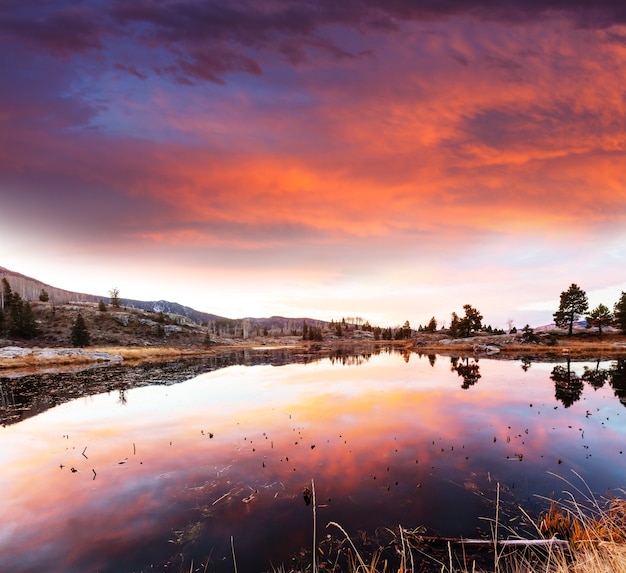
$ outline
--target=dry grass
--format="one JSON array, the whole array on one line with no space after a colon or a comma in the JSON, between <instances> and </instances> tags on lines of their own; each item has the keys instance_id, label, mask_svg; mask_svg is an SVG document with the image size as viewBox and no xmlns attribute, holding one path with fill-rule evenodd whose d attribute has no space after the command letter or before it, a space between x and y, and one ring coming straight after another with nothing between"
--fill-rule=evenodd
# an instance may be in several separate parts
<instances>
[{"instance_id":1,"label":"dry grass","mask_svg":"<svg viewBox=\"0 0 626 573\"><path fill-rule=\"evenodd\" d=\"M565 337L557 340L555 344L505 344L499 345L501 355L546 355L570 357L621 357L626 356L626 343L625 338L619 341L609 340L582 340L574 338ZM482 344L478 339L466 342L457 342L449 344L441 344L440 342L428 343L420 346L417 350L423 353L432 352L446 355L464 353L475 354L475 345Z\"/></svg>"},{"instance_id":2,"label":"dry grass","mask_svg":"<svg viewBox=\"0 0 626 573\"><path fill-rule=\"evenodd\" d=\"M42 368L52 366L78 366L92 363L105 362L105 359L95 359L87 355L74 354L64 355L60 355L52 357L46 356L40 356L36 354L29 354L29 355L14 357L0 357L0 370L22 370L26 369L35 371Z\"/></svg>"},{"instance_id":3,"label":"dry grass","mask_svg":"<svg viewBox=\"0 0 626 573\"><path fill-rule=\"evenodd\" d=\"M301 573L306 570L319 571L323 570L342 571L349 573L405 573L419 571L448 573L626 573L626 497L612 498L602 503L594 498L590 491L574 488L579 495L576 499L569 493L566 502L549 501L549 509L541 516L536 527L537 539L522 540L515 532L502 529L498 521L499 498L496 503L495 519L490 520L492 541L475 540L477 543L490 546L492 554L489 566L483 557L479 565L472 555L472 541L447 540L447 549L435 555L429 555L422 528L411 531L400 527L394 534L395 561L392 565L383 555L383 547L377 547L366 555L359 551L347 532L335 522L328 524L341 532L344 541L335 543L335 557L318 564L318 554L325 553L314 546L312 563L290 573ZM576 501L582 497L583 502Z\"/></svg>"},{"instance_id":4,"label":"dry grass","mask_svg":"<svg viewBox=\"0 0 626 573\"><path fill-rule=\"evenodd\" d=\"M199 346L183 347L134 347L112 346L107 346L103 347L93 347L88 350L100 352L106 352L110 354L121 355L125 362L138 362L165 359L171 359L201 356L209 354L214 354L216 351L206 347Z\"/></svg>"}]
</instances>

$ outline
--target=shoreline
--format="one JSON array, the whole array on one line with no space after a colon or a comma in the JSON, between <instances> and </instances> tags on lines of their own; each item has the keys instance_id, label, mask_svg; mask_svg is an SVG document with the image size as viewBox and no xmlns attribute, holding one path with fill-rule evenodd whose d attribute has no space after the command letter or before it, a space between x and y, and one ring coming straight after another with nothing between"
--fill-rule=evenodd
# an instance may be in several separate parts
<instances>
[{"instance_id":1,"label":"shoreline","mask_svg":"<svg viewBox=\"0 0 626 573\"><path fill-rule=\"evenodd\" d=\"M63 347L30 347L8 346L0 347L0 376L17 371L36 371L52 367L68 367L98 365L104 366L116 364L133 365L140 363L199 358L233 350L248 349L258 351L269 351L281 349L317 355L324 357L338 351L367 352L377 348L394 348L401 352L481 359L485 358L511 360L529 359L550 361L571 359L608 360L626 358L626 336L616 340L578 340L571 338L560 339L553 345L530 343L521 344L494 340L495 337L476 337L465 339L453 339L433 340L415 339L392 341L377 341L365 339L337 339L314 343L292 337L287 340L278 340L249 339L245 341L229 341L208 346L97 346L81 348Z\"/></svg>"}]
</instances>

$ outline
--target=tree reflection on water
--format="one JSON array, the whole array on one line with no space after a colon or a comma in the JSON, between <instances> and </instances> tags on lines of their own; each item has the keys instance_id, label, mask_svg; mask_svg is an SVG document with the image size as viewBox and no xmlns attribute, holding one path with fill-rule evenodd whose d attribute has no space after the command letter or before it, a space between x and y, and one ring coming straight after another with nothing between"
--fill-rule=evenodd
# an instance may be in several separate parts
<instances>
[{"instance_id":1,"label":"tree reflection on water","mask_svg":"<svg viewBox=\"0 0 626 573\"><path fill-rule=\"evenodd\" d=\"M620 403L626 407L626 359L618 359L608 368L600 368L600 360L597 361L595 369L584 365L584 371L581 376L572 368L571 359L567 358L566 366L558 365L553 368L550 377L555 382L555 398L568 408L581 398L585 383L597 390L603 387L608 381Z\"/></svg>"},{"instance_id":2,"label":"tree reflection on water","mask_svg":"<svg viewBox=\"0 0 626 573\"><path fill-rule=\"evenodd\" d=\"M480 370L477 359L472 359L471 363L469 358L460 359L457 357L451 357L451 371L456 372L463 380L461 387L464 389L468 389L475 384L481 377Z\"/></svg>"}]
</instances>

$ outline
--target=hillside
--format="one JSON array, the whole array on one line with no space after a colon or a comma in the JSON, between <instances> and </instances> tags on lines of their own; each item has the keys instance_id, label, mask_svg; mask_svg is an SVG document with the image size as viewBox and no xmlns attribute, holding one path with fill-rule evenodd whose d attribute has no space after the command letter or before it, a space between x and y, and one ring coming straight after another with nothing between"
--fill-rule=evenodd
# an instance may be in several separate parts
<instances>
[{"instance_id":1,"label":"hillside","mask_svg":"<svg viewBox=\"0 0 626 573\"><path fill-rule=\"evenodd\" d=\"M37 336L27 341L18 339L20 344L58 346L70 345L71 328L79 313L83 315L90 333L92 345L107 345L140 346L165 344L178 346L205 344L209 339L228 343L229 339L261 336L268 337L282 337L301 333L303 324L320 328L328 326L328 323L304 317L294 318L275 316L267 318L250 317L233 319L199 311L181 304L164 300L152 301L142 301L122 298L120 308L110 305L110 298L56 288L34 278L0 267L0 281L6 277L13 292L19 294L22 300L30 302L37 328ZM0 345L15 343L15 338L0 340ZM49 298L46 302L39 301L43 289ZM107 306L105 312L99 309L100 300Z\"/></svg>"},{"instance_id":2,"label":"hillside","mask_svg":"<svg viewBox=\"0 0 626 573\"><path fill-rule=\"evenodd\" d=\"M38 300L42 289L48 293L50 302L56 305L87 302L98 303L101 299L106 303L110 302L109 297L82 293L60 289L28 276L0 267L0 279L7 278L13 291L18 293L22 299L33 302ZM124 306L150 311L168 313L183 316L197 323L206 322L225 318L217 315L202 312L178 303L163 300L153 301L142 301L122 298L121 301Z\"/></svg>"}]
</instances>

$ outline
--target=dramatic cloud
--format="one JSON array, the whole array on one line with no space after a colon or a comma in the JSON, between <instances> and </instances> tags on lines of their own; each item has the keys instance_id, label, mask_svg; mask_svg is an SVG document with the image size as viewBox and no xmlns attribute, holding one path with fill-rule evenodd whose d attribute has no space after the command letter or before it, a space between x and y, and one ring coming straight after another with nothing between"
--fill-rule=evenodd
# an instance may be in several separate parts
<instances>
[{"instance_id":1,"label":"dramatic cloud","mask_svg":"<svg viewBox=\"0 0 626 573\"><path fill-rule=\"evenodd\" d=\"M0 18L0 169L3 206L0 212L1 238L13 246L2 265L53 282L69 274L53 263L50 253L70 252L78 265L97 264L105 270L97 283L119 276L119 286L137 298L189 296L185 302L214 312L256 314L305 310L325 319L345 313L401 322L419 298L416 322L438 313L445 316L466 302L495 305L482 311L495 322L552 299L573 280L588 288L618 293L626 287L616 268L623 264L626 211L626 170L622 164L626 143L626 9L611 2L432 2L396 1L298 2L108 1L7 2ZM157 277L162 264L199 282L219 276L207 301L197 286L179 294L172 279L157 285L128 270L141 259L144 277ZM256 284L255 300L233 302L226 293L248 296L245 284ZM85 281L80 287L101 293L111 287ZM390 292L403 292L404 302L384 300ZM20 246L13 238L29 229Z\"/></svg>"}]
</instances>

